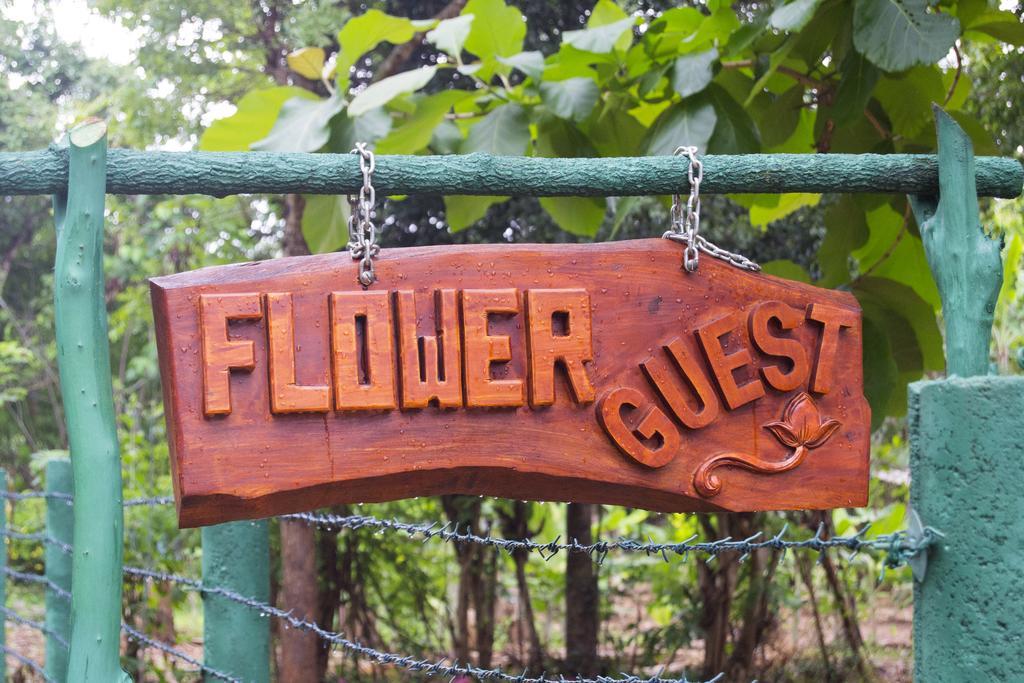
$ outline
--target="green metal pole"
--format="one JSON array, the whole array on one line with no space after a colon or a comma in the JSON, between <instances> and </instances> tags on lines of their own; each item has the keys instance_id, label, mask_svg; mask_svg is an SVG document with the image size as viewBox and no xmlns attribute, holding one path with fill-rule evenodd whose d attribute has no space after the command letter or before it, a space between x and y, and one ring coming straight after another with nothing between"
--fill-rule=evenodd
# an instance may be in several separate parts
<instances>
[{"instance_id":1,"label":"green metal pole","mask_svg":"<svg viewBox=\"0 0 1024 683\"><path fill-rule=\"evenodd\" d=\"M209 667L234 675L245 683L270 683L270 620L253 609L216 595L203 594L204 614L204 661ZM202 528L202 576L204 585L227 589L265 603L270 599L269 552L269 526L266 520L235 522Z\"/></svg>"},{"instance_id":2,"label":"green metal pole","mask_svg":"<svg viewBox=\"0 0 1024 683\"><path fill-rule=\"evenodd\" d=\"M46 625L50 632L46 639L45 671L53 681L67 681L69 653L67 647L60 643L57 636L69 644L71 637L71 605L66 596L56 593L53 585L70 594L72 581L72 558L53 543L45 546L45 573L50 583L46 591ZM66 497L72 495L72 463L64 458L47 461L45 485L47 496L46 527L47 535L66 545L73 546L73 503Z\"/></svg>"},{"instance_id":3,"label":"green metal pole","mask_svg":"<svg viewBox=\"0 0 1024 683\"><path fill-rule=\"evenodd\" d=\"M71 454L75 496L73 534L75 541L72 565L73 586L71 647L67 680L79 683L129 681L119 664L122 588L123 525L121 468L114 413L103 270L103 240L106 158L106 125L92 120L72 130L68 137L69 173L66 193L56 197L57 247L55 270L55 316L58 365Z\"/></svg>"},{"instance_id":4,"label":"green metal pole","mask_svg":"<svg viewBox=\"0 0 1024 683\"><path fill-rule=\"evenodd\" d=\"M6 607L6 582L7 550L7 536L0 536L0 575L0 607ZM7 529L7 501L6 497L7 489L7 475L5 470L0 469L0 508L0 533L5 533ZM0 616L0 648L4 648L4 654L0 655L0 681L6 681L6 620L5 616Z\"/></svg>"},{"instance_id":5,"label":"green metal pole","mask_svg":"<svg viewBox=\"0 0 1024 683\"><path fill-rule=\"evenodd\" d=\"M984 235L979 220L971 141L950 116L937 109L940 197L911 197L926 252L942 298L949 379L912 383L909 394L911 502L923 523L944 533L944 540L931 552L923 579L915 584L914 627L915 680L937 682L1024 680L1024 663L1020 627L1024 620L1024 552L1024 517L1020 500L1024 485L1024 424L1014 408L1024 405L1024 378L987 376L993 312L1002 277L998 243Z\"/></svg>"}]
</instances>

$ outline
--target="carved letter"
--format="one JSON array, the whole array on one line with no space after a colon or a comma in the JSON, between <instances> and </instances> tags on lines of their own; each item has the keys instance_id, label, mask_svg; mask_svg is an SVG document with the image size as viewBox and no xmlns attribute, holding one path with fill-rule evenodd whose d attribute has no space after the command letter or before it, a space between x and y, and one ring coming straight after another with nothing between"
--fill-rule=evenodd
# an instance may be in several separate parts
<instances>
[{"instance_id":1,"label":"carved letter","mask_svg":"<svg viewBox=\"0 0 1024 683\"><path fill-rule=\"evenodd\" d=\"M818 352L812 378L811 387L814 392L825 394L831 389L834 362L838 346L840 329L854 327L858 320L856 314L847 310L818 303L809 305L806 318L822 324L822 330Z\"/></svg>"},{"instance_id":2,"label":"carved letter","mask_svg":"<svg viewBox=\"0 0 1024 683\"><path fill-rule=\"evenodd\" d=\"M255 348L253 342L248 340L230 340L228 336L228 322L232 320L257 319L262 317L260 296L256 293L200 295L199 299L203 362L204 398L204 411L206 415L225 415L231 412L229 373L231 369L251 371L255 366Z\"/></svg>"},{"instance_id":3,"label":"carved letter","mask_svg":"<svg viewBox=\"0 0 1024 683\"><path fill-rule=\"evenodd\" d=\"M728 406L733 410L763 396L764 390L763 384L756 376L741 386L737 385L734 371L751 363L750 351L742 344L740 336L741 328L740 315L737 310L696 330L705 354ZM726 335L731 335L740 348L732 353L725 354L721 338Z\"/></svg>"},{"instance_id":4,"label":"carved letter","mask_svg":"<svg viewBox=\"0 0 1024 683\"><path fill-rule=\"evenodd\" d=\"M433 399L440 407L453 408L462 406L461 354L456 291L448 289L435 292L434 311L436 336L419 336L417 329L417 315L414 292L410 291L398 291L395 295L397 311L401 366L402 408L426 408Z\"/></svg>"},{"instance_id":5,"label":"carved letter","mask_svg":"<svg viewBox=\"0 0 1024 683\"><path fill-rule=\"evenodd\" d=\"M622 452L644 465L653 468L661 467L671 461L679 449L681 441L679 433L666 415L655 405L650 404L640 391L628 387L618 387L605 394L598 403L597 412L599 421L609 436ZM636 410L645 410L634 428L625 424L621 412L623 406L628 406ZM656 439L660 441L660 446L652 448L643 443L637 436L647 439Z\"/></svg>"},{"instance_id":6,"label":"carved letter","mask_svg":"<svg viewBox=\"0 0 1024 683\"><path fill-rule=\"evenodd\" d=\"M593 361L592 335L589 294L583 289L531 289L526 292L528 332L528 351L530 378L530 403L532 407L547 406L554 404L554 368L557 363L564 365L576 403L591 403L596 395L584 364ZM555 314L563 314L565 330L555 330Z\"/></svg>"},{"instance_id":7,"label":"carved letter","mask_svg":"<svg viewBox=\"0 0 1024 683\"><path fill-rule=\"evenodd\" d=\"M755 307L749 318L749 330L751 338L759 350L769 356L788 359L793 367L786 373L778 366L768 366L761 369L762 375L769 385L780 391L786 392L791 391L801 386L807 378L809 367L805 349L796 339L773 335L770 326L772 320L777 321L782 330L791 330L802 324L803 318L799 310L778 301L767 301Z\"/></svg>"},{"instance_id":8,"label":"carved letter","mask_svg":"<svg viewBox=\"0 0 1024 683\"><path fill-rule=\"evenodd\" d=\"M491 314L517 314L520 310L517 289L500 289L496 290L462 290L463 342L466 401L468 406L492 407L505 407L522 406L525 401L525 387L522 379L493 379L491 373L492 363L506 362L512 359L510 338L505 335L489 336L488 324Z\"/></svg>"},{"instance_id":9,"label":"carved letter","mask_svg":"<svg viewBox=\"0 0 1024 683\"><path fill-rule=\"evenodd\" d=\"M712 385L702 369L698 359L690 354L682 339L676 338L663 347L666 354L656 354L641 363L641 367L659 394L682 424L691 429L698 429L708 425L717 418L720 408L720 403ZM678 376L680 372L699 401L701 406L699 411L691 409ZM676 372L672 372L668 358L672 358Z\"/></svg>"},{"instance_id":10,"label":"carved letter","mask_svg":"<svg viewBox=\"0 0 1024 683\"><path fill-rule=\"evenodd\" d=\"M294 334L294 309L292 295L288 293L267 293L266 298L271 411L275 413L316 412L326 412L330 410L329 385L299 385L296 381L296 352Z\"/></svg>"},{"instance_id":11,"label":"carved letter","mask_svg":"<svg viewBox=\"0 0 1024 683\"><path fill-rule=\"evenodd\" d=\"M335 404L336 410L381 409L397 408L394 372L394 347L389 294L384 291L374 292L335 292L331 294L332 345Z\"/></svg>"}]
</instances>

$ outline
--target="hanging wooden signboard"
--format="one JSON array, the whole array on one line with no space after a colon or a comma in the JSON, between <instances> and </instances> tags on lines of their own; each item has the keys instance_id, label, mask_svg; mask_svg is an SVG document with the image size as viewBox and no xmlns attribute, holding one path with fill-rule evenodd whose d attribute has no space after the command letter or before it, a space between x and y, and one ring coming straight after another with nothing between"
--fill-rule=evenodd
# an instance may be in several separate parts
<instances>
[{"instance_id":1,"label":"hanging wooden signboard","mask_svg":"<svg viewBox=\"0 0 1024 683\"><path fill-rule=\"evenodd\" d=\"M384 250L376 260L377 282L366 290L357 283L357 264L346 252L209 268L152 280L152 289L176 498L182 527L310 509L338 503L373 502L444 493L483 494L523 499L613 503L666 511L741 511L859 506L867 502L870 413L862 391L861 312L852 295L745 271L706 256L695 274L680 269L683 246L667 239L651 239L593 245L479 245Z\"/></svg>"}]
</instances>

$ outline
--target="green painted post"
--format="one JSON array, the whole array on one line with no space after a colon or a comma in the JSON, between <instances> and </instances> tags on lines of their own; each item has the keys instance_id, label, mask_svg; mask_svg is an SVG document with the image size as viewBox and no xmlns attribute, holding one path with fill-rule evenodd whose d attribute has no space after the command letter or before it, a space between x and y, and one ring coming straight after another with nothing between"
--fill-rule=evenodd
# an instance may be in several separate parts
<instances>
[{"instance_id":1,"label":"green painted post","mask_svg":"<svg viewBox=\"0 0 1024 683\"><path fill-rule=\"evenodd\" d=\"M0 537L0 606L6 607L6 591L7 539L5 535ZM7 476L5 470L0 469L0 508L0 533L5 533L7 529L7 501L6 497L7 489ZM4 654L0 654L0 681L6 681L6 618L0 615L0 648L4 648Z\"/></svg>"},{"instance_id":2,"label":"green painted post","mask_svg":"<svg viewBox=\"0 0 1024 683\"><path fill-rule=\"evenodd\" d=\"M66 545L73 546L73 504L65 497L72 494L72 463L66 459L55 459L47 462L45 484L46 494L54 494L47 497L46 525L47 535ZM49 585L46 591L46 625L50 632L46 639L45 671L53 681L67 681L69 651L52 633L69 643L71 638L71 605L65 596L59 594ZM60 548L48 543L45 547L45 575L52 585L70 593L72 581L72 558Z\"/></svg>"},{"instance_id":3,"label":"green painted post","mask_svg":"<svg viewBox=\"0 0 1024 683\"><path fill-rule=\"evenodd\" d=\"M910 197L928 260L938 286L943 305L947 364L947 374L965 377L988 374L989 353L994 311L1002 280L999 242L986 236L980 225L973 148L970 139L952 118L939 108L935 107L939 148L939 197Z\"/></svg>"},{"instance_id":4,"label":"green painted post","mask_svg":"<svg viewBox=\"0 0 1024 683\"><path fill-rule=\"evenodd\" d=\"M106 161L106 125L92 120L72 130L68 137L69 172L66 192L55 197L55 215L58 219L55 273L55 316L58 366L71 454L75 496L73 534L75 541L72 565L73 592L71 645L67 681L107 683L131 680L120 668L119 655L121 620L123 537L122 479L114 413L103 269L103 239Z\"/></svg>"},{"instance_id":5,"label":"green painted post","mask_svg":"<svg viewBox=\"0 0 1024 683\"><path fill-rule=\"evenodd\" d=\"M213 594L204 594L204 662L212 668L232 674L245 683L270 683L270 620L253 609ZM227 589L262 602L270 602L269 551L269 529L267 520L234 522L202 528L202 576L204 585Z\"/></svg>"},{"instance_id":6,"label":"green painted post","mask_svg":"<svg viewBox=\"0 0 1024 683\"><path fill-rule=\"evenodd\" d=\"M909 396L911 503L924 523L944 533L943 541L931 550L924 579L915 583L914 618L915 680L943 683L973 680L1024 680L1024 660L1019 629L1024 620L1024 553L1024 521L1020 503L1024 482L1024 423L1011 407L1024 405L1024 378L987 376L993 312L1002 277L998 244L984 235L979 222L972 144L952 118L936 108L939 149L939 197L911 197L930 265L942 296L948 379L911 384Z\"/></svg>"},{"instance_id":7,"label":"green painted post","mask_svg":"<svg viewBox=\"0 0 1024 683\"><path fill-rule=\"evenodd\" d=\"M1024 378L983 376L913 383L909 391L909 415L911 438L912 505L924 523L946 534L939 545L931 550L924 580L915 584L914 609L915 680L939 683L961 683L965 681L1024 681L1024 650L1020 630L1024 620L1024 552L1024 517L1020 498L1024 487L1024 422L1012 407L1024 405Z\"/></svg>"}]
</instances>

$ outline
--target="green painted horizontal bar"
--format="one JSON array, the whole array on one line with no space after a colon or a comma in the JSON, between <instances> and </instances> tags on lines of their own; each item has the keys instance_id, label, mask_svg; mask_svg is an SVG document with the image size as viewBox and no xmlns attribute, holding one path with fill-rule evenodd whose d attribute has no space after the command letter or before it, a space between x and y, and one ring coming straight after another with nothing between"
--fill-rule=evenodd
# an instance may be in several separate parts
<instances>
[{"instance_id":1,"label":"green painted horizontal bar","mask_svg":"<svg viewBox=\"0 0 1024 683\"><path fill-rule=\"evenodd\" d=\"M478 155L378 156L374 183L379 194L455 194L480 195L581 196L663 195L687 189L687 160L668 156L620 158L548 158ZM109 150L107 192L114 194L206 194L216 196L250 193L346 194L356 192L362 181L355 155L246 152L146 152L122 149ZM852 192L930 194L938 192L938 163L935 155L776 154L772 155L711 155L704 157L703 193L733 193ZM55 149L31 152L0 154L0 194L50 194L64 190L67 180L67 151ZM1020 194L1024 180L1024 167L1012 158L978 157L977 162L977 189L980 196L1014 197Z\"/></svg>"}]
</instances>

